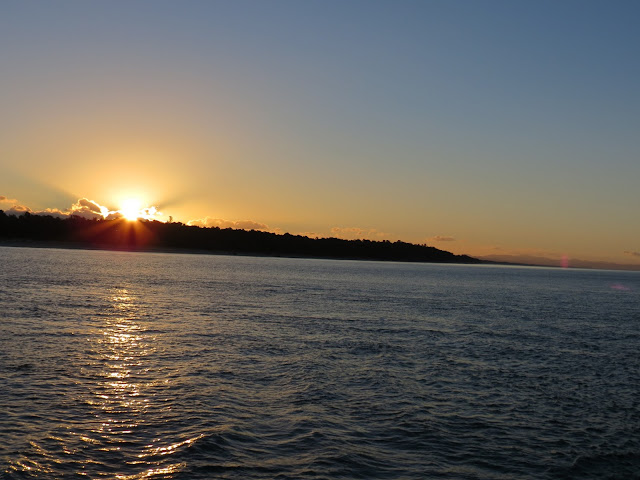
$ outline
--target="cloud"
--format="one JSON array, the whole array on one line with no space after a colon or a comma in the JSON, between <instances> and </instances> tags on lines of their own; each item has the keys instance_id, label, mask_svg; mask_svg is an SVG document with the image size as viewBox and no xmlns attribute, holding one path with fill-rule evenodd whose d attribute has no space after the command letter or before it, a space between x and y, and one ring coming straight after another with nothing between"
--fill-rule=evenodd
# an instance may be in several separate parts
<instances>
[{"instance_id":1,"label":"cloud","mask_svg":"<svg viewBox=\"0 0 640 480\"><path fill-rule=\"evenodd\" d=\"M373 228L367 229L356 227L333 227L331 230L331 234L337 238L350 239L373 239L380 240L389 237L390 234L379 231Z\"/></svg>"},{"instance_id":2,"label":"cloud","mask_svg":"<svg viewBox=\"0 0 640 480\"><path fill-rule=\"evenodd\" d=\"M5 211L5 214L10 215L17 215L15 216L21 215L28 212L33 213L28 207L22 205L17 204L13 206Z\"/></svg>"},{"instance_id":3,"label":"cloud","mask_svg":"<svg viewBox=\"0 0 640 480\"><path fill-rule=\"evenodd\" d=\"M455 241L457 240L453 237L449 236L436 235L436 236L428 238L428 241L437 242L450 242Z\"/></svg>"},{"instance_id":4,"label":"cloud","mask_svg":"<svg viewBox=\"0 0 640 480\"><path fill-rule=\"evenodd\" d=\"M326 236L322 234L317 232L307 231L303 231L305 232L300 232L296 234L298 235L310 238L323 238Z\"/></svg>"},{"instance_id":5,"label":"cloud","mask_svg":"<svg viewBox=\"0 0 640 480\"><path fill-rule=\"evenodd\" d=\"M222 229L227 228L249 230L270 231L272 230L268 225L250 220L233 221L208 217L202 219L192 220L186 223L191 226L210 227L217 227Z\"/></svg>"},{"instance_id":6,"label":"cloud","mask_svg":"<svg viewBox=\"0 0 640 480\"><path fill-rule=\"evenodd\" d=\"M65 212L55 208L46 208L45 210L38 212L36 212L36 214L43 215L47 215L59 218L66 218L70 215L69 214Z\"/></svg>"},{"instance_id":7,"label":"cloud","mask_svg":"<svg viewBox=\"0 0 640 480\"><path fill-rule=\"evenodd\" d=\"M9 198L5 196L0 196L0 209L9 215L21 215L27 212L34 215L46 215L61 218L67 218L73 216L89 219L101 219L114 220L126 217L119 211L113 211L93 200L86 198L80 198L67 209L49 208L35 211L19 203L18 200ZM139 218L150 220L158 220L162 213L154 206L139 209ZM236 227L239 228L255 228L263 225L253 222L252 226ZM5 204L10 206L10 208L4 208Z\"/></svg>"},{"instance_id":8,"label":"cloud","mask_svg":"<svg viewBox=\"0 0 640 480\"><path fill-rule=\"evenodd\" d=\"M89 219L101 219L106 217L110 213L108 209L94 201L86 198L82 198L73 204L67 212L60 212L64 215L65 213L70 216L77 216Z\"/></svg>"},{"instance_id":9,"label":"cloud","mask_svg":"<svg viewBox=\"0 0 640 480\"><path fill-rule=\"evenodd\" d=\"M0 196L0 204L7 204L12 206L8 209L4 209L4 212L9 215L21 215L27 212L36 215L47 215L62 218L66 218L72 216L77 216L89 219L101 219L111 213L106 207L100 205L95 201L84 198L79 199L69 208L65 210L61 210L56 208L47 208L43 210L39 210L35 211L26 206L22 205L15 199L11 199L5 196Z\"/></svg>"},{"instance_id":10,"label":"cloud","mask_svg":"<svg viewBox=\"0 0 640 480\"><path fill-rule=\"evenodd\" d=\"M84 208L85 208L93 212L99 213L103 212L101 211L106 207L102 207L95 202L91 200L89 200L85 198L82 198L78 200L78 202L73 206L78 206Z\"/></svg>"},{"instance_id":11,"label":"cloud","mask_svg":"<svg viewBox=\"0 0 640 480\"><path fill-rule=\"evenodd\" d=\"M624 251L625 254L630 256L639 257L640 257L640 252L634 251Z\"/></svg>"},{"instance_id":12,"label":"cloud","mask_svg":"<svg viewBox=\"0 0 640 480\"><path fill-rule=\"evenodd\" d=\"M10 198L0 194L0 208L8 215L21 215L27 212L33 213L29 207L20 204L17 199ZM2 204L6 205L10 208L5 208Z\"/></svg>"},{"instance_id":13,"label":"cloud","mask_svg":"<svg viewBox=\"0 0 640 480\"><path fill-rule=\"evenodd\" d=\"M116 220L124 218L124 215L121 213L117 211L111 211L113 212L108 212L108 213L105 218L105 220Z\"/></svg>"}]
</instances>

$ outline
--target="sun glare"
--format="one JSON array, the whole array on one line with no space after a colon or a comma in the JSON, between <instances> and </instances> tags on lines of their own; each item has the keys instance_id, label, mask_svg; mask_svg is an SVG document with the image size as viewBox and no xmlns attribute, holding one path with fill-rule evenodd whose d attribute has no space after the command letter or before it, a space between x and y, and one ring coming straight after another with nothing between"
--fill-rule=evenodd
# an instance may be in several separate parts
<instances>
[{"instance_id":1,"label":"sun glare","mask_svg":"<svg viewBox=\"0 0 640 480\"><path fill-rule=\"evenodd\" d=\"M119 211L126 220L133 221L144 215L141 209L142 204L140 200L131 198L123 201L120 207Z\"/></svg>"}]
</instances>

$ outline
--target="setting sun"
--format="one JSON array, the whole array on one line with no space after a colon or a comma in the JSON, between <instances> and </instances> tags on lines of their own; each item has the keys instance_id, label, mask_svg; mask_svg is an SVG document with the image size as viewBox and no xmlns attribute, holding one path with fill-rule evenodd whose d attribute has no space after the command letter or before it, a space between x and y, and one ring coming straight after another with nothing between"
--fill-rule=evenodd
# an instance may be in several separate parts
<instances>
[{"instance_id":1,"label":"setting sun","mask_svg":"<svg viewBox=\"0 0 640 480\"><path fill-rule=\"evenodd\" d=\"M134 221L143 216L143 212L141 210L142 203L139 199L131 198L123 201L118 211L121 213L124 218L130 221Z\"/></svg>"}]
</instances>

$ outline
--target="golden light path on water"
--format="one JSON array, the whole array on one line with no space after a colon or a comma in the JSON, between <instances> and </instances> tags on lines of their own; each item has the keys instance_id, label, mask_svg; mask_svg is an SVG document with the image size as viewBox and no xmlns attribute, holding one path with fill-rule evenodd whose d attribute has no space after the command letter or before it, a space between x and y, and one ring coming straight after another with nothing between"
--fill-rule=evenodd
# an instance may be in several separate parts
<instances>
[{"instance_id":1,"label":"golden light path on water","mask_svg":"<svg viewBox=\"0 0 640 480\"><path fill-rule=\"evenodd\" d=\"M127 468L151 466L143 471L132 475L116 474L117 479L136 480L175 473L185 466L181 463L160 466L157 462L144 460L149 457L171 452L183 443L161 447L148 443L140 443L149 436L148 426L163 410L158 399L159 386L164 391L170 387L168 379L159 380L155 372L150 372L151 357L156 352L155 337L147 333L141 322L145 314L144 307L130 290L120 287L110 298L113 315L108 316L101 332L96 338L94 347L102 365L99 380L91 400L98 421L92 434L99 439L84 437L83 441L101 444L99 450L116 455L127 463ZM138 449L137 453L131 452L131 446Z\"/></svg>"}]
</instances>

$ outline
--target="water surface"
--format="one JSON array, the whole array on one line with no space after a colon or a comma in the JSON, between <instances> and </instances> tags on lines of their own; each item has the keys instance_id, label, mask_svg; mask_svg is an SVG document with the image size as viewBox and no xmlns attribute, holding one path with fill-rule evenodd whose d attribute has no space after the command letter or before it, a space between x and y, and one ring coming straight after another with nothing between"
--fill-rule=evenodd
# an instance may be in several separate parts
<instances>
[{"instance_id":1,"label":"water surface","mask_svg":"<svg viewBox=\"0 0 640 480\"><path fill-rule=\"evenodd\" d=\"M383 478L395 479L640 478L640 276L637 272L394 263L16 248L0 248L0 478L221 479L272 478L288 479Z\"/></svg>"}]
</instances>

